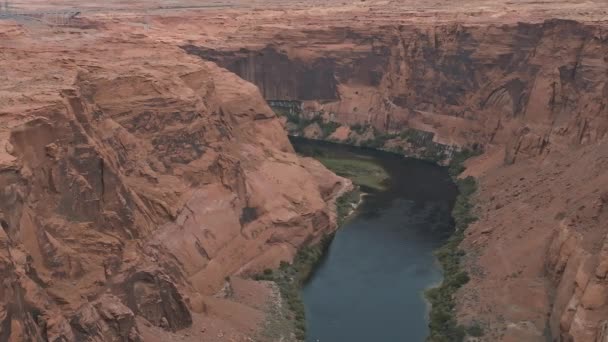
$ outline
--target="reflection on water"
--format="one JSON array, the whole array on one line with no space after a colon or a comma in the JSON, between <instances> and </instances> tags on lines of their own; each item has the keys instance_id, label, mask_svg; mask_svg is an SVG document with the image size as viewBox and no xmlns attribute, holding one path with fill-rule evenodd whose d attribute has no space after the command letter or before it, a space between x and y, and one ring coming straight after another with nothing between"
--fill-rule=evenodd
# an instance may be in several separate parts
<instances>
[{"instance_id":1,"label":"reflection on water","mask_svg":"<svg viewBox=\"0 0 608 342\"><path fill-rule=\"evenodd\" d=\"M445 169L429 163L379 151L295 138L291 140L299 153L310 156L372 160L383 167L390 176L386 190L370 192L356 214L338 231L325 259L303 290L306 308L308 341L334 342L403 341L423 341L428 333L426 316L427 309L423 294L424 289L441 281L441 274L432 252L443 243L453 229L450 213L457 191Z\"/></svg>"}]
</instances>

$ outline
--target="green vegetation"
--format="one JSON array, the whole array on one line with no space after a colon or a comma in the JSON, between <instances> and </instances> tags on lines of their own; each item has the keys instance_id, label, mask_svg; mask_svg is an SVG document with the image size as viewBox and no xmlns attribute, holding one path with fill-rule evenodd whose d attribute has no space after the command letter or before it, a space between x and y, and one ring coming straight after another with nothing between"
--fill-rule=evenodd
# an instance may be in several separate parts
<instances>
[{"instance_id":1,"label":"green vegetation","mask_svg":"<svg viewBox=\"0 0 608 342\"><path fill-rule=\"evenodd\" d=\"M287 107L283 107L271 106L271 107L277 116L283 116L288 118L288 120L297 116L299 115L295 114L294 113L295 109Z\"/></svg>"},{"instance_id":2,"label":"green vegetation","mask_svg":"<svg viewBox=\"0 0 608 342\"><path fill-rule=\"evenodd\" d=\"M337 128L341 126L339 123L332 121L325 122L321 116L316 116L312 119L308 119L301 116L295 117L288 117L288 122L294 123L296 128L289 133L292 134L302 135L305 129L309 126L315 123L320 127L321 131L320 139L327 139L330 135L334 133Z\"/></svg>"},{"instance_id":3,"label":"green vegetation","mask_svg":"<svg viewBox=\"0 0 608 342\"><path fill-rule=\"evenodd\" d=\"M367 128L368 127L358 123L356 124L355 124L350 127L352 131L356 132L358 134L363 134Z\"/></svg>"},{"instance_id":4,"label":"green vegetation","mask_svg":"<svg viewBox=\"0 0 608 342\"><path fill-rule=\"evenodd\" d=\"M330 170L343 177L351 179L354 184L365 187L377 190L383 190L386 185L386 181L389 177L386 171L379 165L370 160L357 159L334 158L326 156L320 156L315 158L317 159Z\"/></svg>"},{"instance_id":5,"label":"green vegetation","mask_svg":"<svg viewBox=\"0 0 608 342\"><path fill-rule=\"evenodd\" d=\"M374 129L374 138L366 140L367 141L362 141L360 145L364 147L374 148L378 149L384 147L384 146L388 140L395 138L398 135L394 134L382 133Z\"/></svg>"},{"instance_id":6,"label":"green vegetation","mask_svg":"<svg viewBox=\"0 0 608 342\"><path fill-rule=\"evenodd\" d=\"M350 214L356 204L360 201L362 193L357 189L351 191L346 193L336 200L337 220L339 226L343 224L345 220Z\"/></svg>"},{"instance_id":7,"label":"green vegetation","mask_svg":"<svg viewBox=\"0 0 608 342\"><path fill-rule=\"evenodd\" d=\"M266 269L260 274L253 276L257 280L263 280L275 282L280 291L281 297L286 305L282 308L272 306L269 320L263 332L264 336L280 338L286 331L294 331L298 341L304 341L306 334L305 309L301 293L301 288L312 275L316 267L329 247L336 233L332 233L324 236L317 245L302 247L295 256L292 264L282 261L278 270ZM342 195L336 200L338 220L340 226L353 209L353 204L359 202L361 194L360 190L356 189Z\"/></svg>"},{"instance_id":8,"label":"green vegetation","mask_svg":"<svg viewBox=\"0 0 608 342\"><path fill-rule=\"evenodd\" d=\"M470 199L477 189L476 181L473 177L456 180L460 192L456 200L452 213L455 224L455 231L446 244L436 251L436 255L443 269L444 279L441 285L426 291L426 296L432 305L429 320L430 335L427 340L434 342L449 342L462 341L467 334L472 335L482 333L481 327L474 327L467 329L457 323L454 312L455 308L454 294L461 287L469 281L469 276L461 267L461 258L466 254L458 247L464 238L464 230L477 219L472 212L474 207ZM463 162L466 158L459 157L453 159L449 170L464 170Z\"/></svg>"},{"instance_id":9,"label":"green vegetation","mask_svg":"<svg viewBox=\"0 0 608 342\"><path fill-rule=\"evenodd\" d=\"M438 287L427 290L425 294L431 305L429 321L430 334L427 340L433 342L460 342L467 336L479 337L484 334L482 327L477 323L467 327L458 324L455 317L455 304L454 296L457 290L470 280L469 275L462 269L461 260L466 253L458 247L464 238L464 230L477 219L473 213L472 197L478 188L474 177L456 180L459 191L452 213L455 224L455 231L445 244L435 252L444 272L444 280ZM369 125L356 124L349 127L357 135L351 135L345 143L378 149L386 149L385 144L392 139L398 139L414 147L416 152L423 151L418 157L438 163L445 160L449 149L433 141L433 133L411 129L407 129L399 133L382 133ZM308 277L322 253L303 249L303 255L296 258L293 265L282 265L280 269L271 274L261 275L267 279L276 281L294 316L298 333L298 338L302 339L304 335L304 320L303 305L299 296L299 287ZM341 176L349 178L357 185L383 191L389 176L383 168L371 161L359 159L348 159L331 157L319 152L312 155L328 168ZM454 179L465 170L464 161L483 152L474 144L470 149L465 149L453 153L448 169L449 173ZM325 123L319 115L311 120L302 119L297 113L292 119L300 131L312 123L317 122L321 128L324 140L339 126L333 122ZM341 224L352 208L352 203L359 200L360 196L359 192L352 192L345 195L337 201L338 220ZM374 138L359 142L357 141L372 129ZM387 150L398 153L404 153L403 148L398 145ZM312 248L327 248L316 246Z\"/></svg>"},{"instance_id":10,"label":"green vegetation","mask_svg":"<svg viewBox=\"0 0 608 342\"><path fill-rule=\"evenodd\" d=\"M422 131L415 129L408 128L400 132L399 136L401 139L413 144L420 144L421 141L430 140L432 141L433 137L433 133Z\"/></svg>"},{"instance_id":11,"label":"green vegetation","mask_svg":"<svg viewBox=\"0 0 608 342\"><path fill-rule=\"evenodd\" d=\"M328 248L334 236L333 233L325 236L317 245L304 247L300 249L296 255L292 264L286 262L282 262L278 270L274 270L267 269L261 274L254 276L254 280L261 280L274 281L280 290L281 296L289 309L289 315L288 319L292 322L295 333L298 340L304 340L306 331L305 318L305 311L300 289L305 282L309 279L317 265Z\"/></svg>"},{"instance_id":12,"label":"green vegetation","mask_svg":"<svg viewBox=\"0 0 608 342\"><path fill-rule=\"evenodd\" d=\"M484 332L482 327L476 322L466 328L466 333L471 336L476 337L480 337L484 335Z\"/></svg>"},{"instance_id":13,"label":"green vegetation","mask_svg":"<svg viewBox=\"0 0 608 342\"><path fill-rule=\"evenodd\" d=\"M464 162L468 159L475 156L480 155L482 151L477 145L474 145L472 149L464 149L453 154L451 162L448 169L450 176L455 177L462 173L465 169Z\"/></svg>"},{"instance_id":14,"label":"green vegetation","mask_svg":"<svg viewBox=\"0 0 608 342\"><path fill-rule=\"evenodd\" d=\"M290 134L301 135L302 135L306 127L307 127L313 123L313 120L308 119L300 115L295 115L293 116L288 116L288 122L293 123L295 128L291 128Z\"/></svg>"},{"instance_id":15,"label":"green vegetation","mask_svg":"<svg viewBox=\"0 0 608 342\"><path fill-rule=\"evenodd\" d=\"M319 120L317 121L321 129L322 133L322 137L323 139L327 138L336 131L337 128L340 127L340 124L336 122L331 121L327 122L324 122L323 120Z\"/></svg>"},{"instance_id":16,"label":"green vegetation","mask_svg":"<svg viewBox=\"0 0 608 342\"><path fill-rule=\"evenodd\" d=\"M327 139L340 125L339 123L332 121L325 121L323 118L323 112L312 113L312 118L308 118L304 116L299 107L299 105L294 105L290 107L270 106L277 115L286 117L288 122L293 124L294 127L291 129L290 134L298 135L302 135L305 129L312 124L317 123L321 129L321 139Z\"/></svg>"},{"instance_id":17,"label":"green vegetation","mask_svg":"<svg viewBox=\"0 0 608 342\"><path fill-rule=\"evenodd\" d=\"M384 133L369 124L362 124L358 123L350 126L351 131L355 133L355 136L351 135L344 143L351 145L357 145L370 148L388 150L386 151L402 154L406 153L402 146L387 148L385 146L388 141L393 139L397 139L407 143L417 149L422 151L418 156L419 158L439 163L447 158L445 146L437 143L433 142L434 133L409 128L397 133ZM333 121L325 121L323 117L323 112L308 113L305 115L301 110L299 103L295 103L291 106L285 103L270 105L277 115L286 117L290 124L289 129L289 134L299 136L303 135L304 130L309 126L315 123L321 128L320 140L333 140L329 138L341 124ZM359 140L361 136L371 131L371 138L365 140ZM466 154L458 155L466 159Z\"/></svg>"},{"instance_id":18,"label":"green vegetation","mask_svg":"<svg viewBox=\"0 0 608 342\"><path fill-rule=\"evenodd\" d=\"M425 149L419 158L437 163L443 161L447 157L445 153L445 147L442 145L431 141L425 145Z\"/></svg>"},{"instance_id":19,"label":"green vegetation","mask_svg":"<svg viewBox=\"0 0 608 342\"><path fill-rule=\"evenodd\" d=\"M390 152L395 154L399 154L402 155L406 152L402 146L395 146L388 148L384 149L385 151Z\"/></svg>"},{"instance_id":20,"label":"green vegetation","mask_svg":"<svg viewBox=\"0 0 608 342\"><path fill-rule=\"evenodd\" d=\"M418 155L419 158L438 163L446 159L446 150L445 146L434 142L433 139L434 133L408 128L398 133L383 133L376 129L368 125L354 124L350 129L360 135L371 129L373 130L373 138L360 142L359 146L385 150L396 153L403 154L406 152L402 146L388 148L384 147L389 140L396 139L406 142L416 149L422 149L422 153ZM351 138L345 143L350 144L355 144L356 139Z\"/></svg>"}]
</instances>

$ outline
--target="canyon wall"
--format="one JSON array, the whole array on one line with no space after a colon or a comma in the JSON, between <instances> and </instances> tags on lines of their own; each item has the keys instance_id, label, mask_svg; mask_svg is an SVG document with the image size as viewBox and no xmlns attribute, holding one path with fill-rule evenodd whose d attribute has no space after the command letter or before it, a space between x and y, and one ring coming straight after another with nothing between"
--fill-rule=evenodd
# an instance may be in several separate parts
<instances>
[{"instance_id":1,"label":"canyon wall","mask_svg":"<svg viewBox=\"0 0 608 342\"><path fill-rule=\"evenodd\" d=\"M606 188L608 112L606 2L467 0L455 6L453 1L401 1L322 2L272 1L255 8L238 5L219 9L142 12L153 0L128 5L128 10L84 12L67 27L40 30L22 23L0 20L0 277L0 341L194 341L257 340L267 318L268 302L281 304L269 286L239 277L291 259L297 247L316 240L336 226L331 201L350 184L313 161L296 157L285 136L284 118L277 119L264 100L300 102L306 134L357 143L385 135L375 147L439 144L460 147L483 146L486 153L469 161L466 173L478 177L477 222L470 227L462 247L470 282L457 293L459 323L483 327L482 341L606 341ZM28 9L51 6L48 2L29 1ZM64 0L64 6L83 6L82 2Z\"/></svg>"},{"instance_id":2,"label":"canyon wall","mask_svg":"<svg viewBox=\"0 0 608 342\"><path fill-rule=\"evenodd\" d=\"M398 131L408 127L435 133L435 141L446 144L465 145L474 143L508 145L508 161L512 162L520 155L539 155L557 146L567 146L596 142L607 135L607 88L605 78L607 70L608 40L603 26L588 25L568 20L549 20L542 23L531 24L468 26L462 24L370 27L366 30L337 28L329 31L308 31L294 43L296 38L283 33L272 40L272 44L260 50L232 50L201 48L192 45L184 46L186 51L214 61L256 84L268 100L303 100L304 110L332 113L332 120L342 124L368 123L383 131ZM312 84L324 84L316 89L318 98L314 99L297 91L298 87ZM319 73L306 73L306 79L289 70L307 69L320 64Z\"/></svg>"},{"instance_id":3,"label":"canyon wall","mask_svg":"<svg viewBox=\"0 0 608 342\"><path fill-rule=\"evenodd\" d=\"M487 153L470 161L467 174L478 176L480 183L477 212L479 219L470 229L462 246L466 252L465 263L472 281L457 293L459 321L466 325L479 324L485 331L482 341L605 341L608 315L606 271L606 194L608 183L606 168L608 125L608 37L605 25L563 20L548 20L543 22L496 25L469 25L462 24L353 27L278 33L265 48L246 48L182 46L189 53L214 61L256 84L268 100L301 100L301 116L321 112L323 117L303 129L303 133L320 137L321 121L338 123L336 132L324 138L347 141L355 125L367 124L384 133L398 133L410 129L433 133L435 143L464 146L482 145ZM325 83L317 99L299 94L297 85ZM305 80L287 70L304 70L323 63L322 74L310 73ZM283 76L268 81L283 65ZM331 72L333 81L327 81L326 72ZM390 141L379 147L389 148Z\"/></svg>"},{"instance_id":4,"label":"canyon wall","mask_svg":"<svg viewBox=\"0 0 608 342\"><path fill-rule=\"evenodd\" d=\"M2 74L21 83L5 82L0 89L0 271L0 341L87 341L248 340L263 330L266 301L272 297L256 290L265 286L250 284L244 293L253 298L239 299L238 284L254 281L236 279L291 260L298 247L316 241L337 226L332 200L351 183L333 174L315 161L296 157L281 124L254 86L221 68L188 56L177 48L132 37L126 40L114 38L109 44L82 42L57 45L52 41L32 41L20 47L3 50ZM40 63L40 48L47 60L36 74L30 70ZM25 38L15 30L17 46ZM231 295L217 295L228 285Z\"/></svg>"}]
</instances>

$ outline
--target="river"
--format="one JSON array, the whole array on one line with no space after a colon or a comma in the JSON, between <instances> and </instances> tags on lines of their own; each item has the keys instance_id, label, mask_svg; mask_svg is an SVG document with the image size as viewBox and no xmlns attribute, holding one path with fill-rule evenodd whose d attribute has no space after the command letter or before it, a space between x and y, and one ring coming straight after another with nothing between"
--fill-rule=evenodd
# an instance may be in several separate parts
<instances>
[{"instance_id":1,"label":"river","mask_svg":"<svg viewBox=\"0 0 608 342\"><path fill-rule=\"evenodd\" d=\"M450 213L457 193L457 188L450 178L446 169L428 162L379 151L299 138L292 138L293 145L300 154L334 160L372 162L386 171L387 177L381 189L362 187L368 194L358 209L338 231L325 257L303 289L307 323L307 342L411 342L424 341L428 333L427 319L428 307L424 297L424 290L442 280L441 271L432 252L444 243L454 229Z\"/></svg>"}]
</instances>

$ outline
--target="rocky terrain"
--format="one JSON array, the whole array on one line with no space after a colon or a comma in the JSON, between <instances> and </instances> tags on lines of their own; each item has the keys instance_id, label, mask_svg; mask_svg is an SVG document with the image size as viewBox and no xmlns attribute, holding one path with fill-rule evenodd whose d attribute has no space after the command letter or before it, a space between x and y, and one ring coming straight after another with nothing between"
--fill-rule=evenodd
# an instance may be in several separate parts
<instances>
[{"instance_id":1,"label":"rocky terrain","mask_svg":"<svg viewBox=\"0 0 608 342\"><path fill-rule=\"evenodd\" d=\"M317 162L296 157L281 124L254 86L215 65L187 55L177 47L158 43L133 34L78 31L68 40L69 32L50 32L36 37L11 22L0 22L2 39L0 105L0 246L0 341L122 341L215 340L248 341L262 332L268 303L278 300L269 286L240 278L290 260L299 246L316 241L336 227L332 200L351 183L332 174Z\"/></svg>"},{"instance_id":2,"label":"rocky terrain","mask_svg":"<svg viewBox=\"0 0 608 342\"><path fill-rule=\"evenodd\" d=\"M383 132L399 132L407 128L433 133L435 142L445 145L495 144L508 146L508 158L510 163L521 155L538 155L555 146L593 142L602 138L606 131L606 121L602 119L605 102L606 43L605 26L554 19L536 23L468 26L452 23L430 26L412 25L343 28L328 30L282 33L263 49L216 50L187 45L184 50L216 62L257 85L268 100L298 100L304 114L324 113L324 121L333 121L343 125L369 125ZM315 136L315 130L303 128L304 135Z\"/></svg>"},{"instance_id":3,"label":"rocky terrain","mask_svg":"<svg viewBox=\"0 0 608 342\"><path fill-rule=\"evenodd\" d=\"M608 43L605 18L574 18L575 12L536 16L514 6L526 22L520 22L505 14L492 16L500 20L490 23L487 15L479 14L468 20L449 20L450 14L434 12L435 20L403 18L400 23L388 24L369 15L348 25L335 19L334 26L319 28L286 29L272 33L268 22L249 34L244 30L231 34L244 43L238 47L213 41L182 46L190 53L220 64L257 85L268 100L293 102L307 120L295 120L302 135L351 143L367 139L378 147L391 148L405 130L432 133L434 142L442 145L462 147L484 146L485 154L470 161L467 173L478 177L480 184L477 213L479 220L471 229L461 247L467 252L466 265L472 280L457 295L460 322L480 324L485 332L478 340L533 341L548 340L601 341L605 340L606 308L602 252L606 222L604 206L606 194L605 160L608 113L607 103ZM408 154L422 155L407 145L402 149ZM354 14L335 11L336 17ZM329 135L322 132L331 124Z\"/></svg>"},{"instance_id":4,"label":"rocky terrain","mask_svg":"<svg viewBox=\"0 0 608 342\"><path fill-rule=\"evenodd\" d=\"M608 220L608 145L608 3L601 1L527 1L469 0L455 7L452 1L429 1L218 2L221 8L170 9L160 2L85 4L67 0L54 3L31 1L24 10L78 6L86 9L67 28L0 20L0 245L0 341L52 341L177 340L234 341L261 340L270 304L279 301L270 285L243 278L294 256L297 247L315 241L336 227L332 200L351 185L313 161L296 157L286 137L285 128L310 136L391 149L422 156L438 145L444 159L455 149L483 147L484 154L469 161L465 174L477 176L480 190L476 196L478 222L471 226L462 245L471 281L457 293L458 317L463 324L478 323L484 329L483 341L608 341L605 227ZM296 105L296 118L277 118L265 100ZM175 6L197 6L195 2L182 1Z\"/></svg>"}]
</instances>

